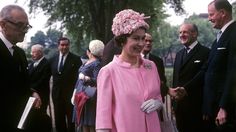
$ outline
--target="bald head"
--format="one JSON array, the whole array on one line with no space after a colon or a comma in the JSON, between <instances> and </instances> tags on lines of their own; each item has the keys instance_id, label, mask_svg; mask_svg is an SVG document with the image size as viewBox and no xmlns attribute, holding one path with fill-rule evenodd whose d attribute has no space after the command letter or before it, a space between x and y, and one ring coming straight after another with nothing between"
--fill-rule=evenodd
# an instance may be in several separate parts
<instances>
[{"instance_id":1,"label":"bald head","mask_svg":"<svg viewBox=\"0 0 236 132\"><path fill-rule=\"evenodd\" d=\"M14 19L12 15L13 12L14 14L14 11L21 12L27 16L27 15L22 7L21 7L17 5L6 5L8 6L3 7L0 13L0 21L4 20L13 19Z\"/></svg>"},{"instance_id":2,"label":"bald head","mask_svg":"<svg viewBox=\"0 0 236 132\"><path fill-rule=\"evenodd\" d=\"M33 27L29 24L28 19L28 17L26 13L23 8L17 5L8 5L4 7L3 7L0 13L0 21L1 31L5 37L8 41L15 45L18 42L22 42L24 39L25 35L30 28Z\"/></svg>"}]
</instances>

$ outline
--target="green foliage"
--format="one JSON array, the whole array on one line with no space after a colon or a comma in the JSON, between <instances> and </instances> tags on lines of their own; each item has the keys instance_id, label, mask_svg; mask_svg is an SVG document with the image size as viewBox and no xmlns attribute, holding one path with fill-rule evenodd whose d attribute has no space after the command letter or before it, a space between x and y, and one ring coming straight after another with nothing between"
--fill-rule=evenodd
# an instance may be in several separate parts
<instances>
[{"instance_id":1,"label":"green foliage","mask_svg":"<svg viewBox=\"0 0 236 132\"><path fill-rule=\"evenodd\" d=\"M210 23L207 18L202 18L195 14L193 14L193 15L189 17L189 18L184 21L187 22L193 23L197 25L199 32L199 34L198 39L200 43L201 41L201 44L206 46L210 48L213 41L214 41L216 32L212 27Z\"/></svg>"},{"instance_id":2,"label":"green foliage","mask_svg":"<svg viewBox=\"0 0 236 132\"><path fill-rule=\"evenodd\" d=\"M45 35L45 33L41 31L37 31L35 35L31 37L31 45L38 44L40 44L44 46L51 47L55 47L56 44L57 46L57 42L60 37L61 37L62 33L59 31L55 29L51 29L50 27L49 31L48 29Z\"/></svg>"},{"instance_id":3,"label":"green foliage","mask_svg":"<svg viewBox=\"0 0 236 132\"><path fill-rule=\"evenodd\" d=\"M233 9L233 17L235 21L236 19L236 1L232 3Z\"/></svg>"},{"instance_id":4,"label":"green foliage","mask_svg":"<svg viewBox=\"0 0 236 132\"><path fill-rule=\"evenodd\" d=\"M37 44L45 45L46 35L43 33L45 32L39 31L37 32L36 33L32 38L31 36L31 43L32 45Z\"/></svg>"},{"instance_id":5,"label":"green foliage","mask_svg":"<svg viewBox=\"0 0 236 132\"><path fill-rule=\"evenodd\" d=\"M171 87L172 86L173 74L173 67L168 67L166 68L165 69L165 74L167 81L167 86Z\"/></svg>"},{"instance_id":6,"label":"green foliage","mask_svg":"<svg viewBox=\"0 0 236 132\"><path fill-rule=\"evenodd\" d=\"M31 46L35 44L40 44L44 46L45 47L45 51L44 52L46 57L48 58L52 57L57 50L57 44L58 40L61 36L62 33L59 31L55 29L51 29L51 28L46 31L46 35L45 33L41 31L37 31L35 35L31 37L31 42L28 47L29 47L26 51L26 53L28 60L31 58L30 51Z\"/></svg>"},{"instance_id":7,"label":"green foliage","mask_svg":"<svg viewBox=\"0 0 236 132\"><path fill-rule=\"evenodd\" d=\"M179 25L177 26L172 26L169 24L165 22L163 22L159 25L158 30L157 30L153 32L152 33L154 37L153 49L153 53L162 58L163 58L167 65L167 59L168 61L168 65L170 65L171 66L174 60L175 54L177 52L182 48L182 46L179 41L179 32L178 34ZM208 46L206 47L211 47L211 45L215 38L215 31L212 27L211 25L206 18L199 17L198 15L194 14L193 15L186 19L185 22L193 23L197 25L199 32L198 41L203 45Z\"/></svg>"},{"instance_id":8,"label":"green foliage","mask_svg":"<svg viewBox=\"0 0 236 132\"><path fill-rule=\"evenodd\" d=\"M86 47L87 42L92 39L99 39L106 43L112 38L112 34L111 30L112 20L115 14L122 9L131 8L137 11L145 13L147 15L151 16L151 19L147 21L151 26L151 31L156 30L156 26L166 17L163 10L163 3L167 2L167 3L171 4L173 8L177 11L181 11L182 3L183 0L169 0L165 1L161 0L151 0L147 1L139 0L82 0L42 0L38 1L34 0L30 0L30 4L29 5L31 14L32 12L37 13L38 10L46 12L44 13L49 16L48 25L50 25L57 21L61 22L61 28L66 30L65 34L69 34L70 38L74 40L76 44L74 47L79 47L78 51L82 51L83 47Z\"/></svg>"},{"instance_id":9,"label":"green foliage","mask_svg":"<svg viewBox=\"0 0 236 132\"><path fill-rule=\"evenodd\" d=\"M154 45L153 43L154 52L160 56L163 57L166 55L169 49L172 45L175 45L174 41L178 40L177 28L173 26L170 25L170 24L163 21L157 29L156 31L152 32L152 33L154 37Z\"/></svg>"},{"instance_id":10,"label":"green foliage","mask_svg":"<svg viewBox=\"0 0 236 132\"><path fill-rule=\"evenodd\" d=\"M57 45L58 41L58 40L62 35L63 34L59 31L55 29L51 29L50 27L50 29L46 31L46 42L48 46L49 44L49 48L51 46Z\"/></svg>"}]
</instances>

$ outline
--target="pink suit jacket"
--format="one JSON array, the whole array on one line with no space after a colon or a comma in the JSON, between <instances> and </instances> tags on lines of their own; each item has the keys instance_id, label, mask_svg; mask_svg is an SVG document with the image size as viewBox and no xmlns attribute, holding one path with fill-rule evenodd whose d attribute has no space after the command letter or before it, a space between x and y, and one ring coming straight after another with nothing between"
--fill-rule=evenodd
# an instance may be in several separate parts
<instances>
[{"instance_id":1,"label":"pink suit jacket","mask_svg":"<svg viewBox=\"0 0 236 132\"><path fill-rule=\"evenodd\" d=\"M153 62L142 58L142 65L138 68L133 68L127 63L119 59L119 57L115 56L112 62L107 65L101 69L98 76L97 85L97 104L96 125L96 129L110 129L114 132L160 132L160 128L158 115L156 111L152 112L148 114L140 110L140 108L143 102L150 99L157 99L161 100L160 87L160 81L156 66Z\"/></svg>"}]
</instances>

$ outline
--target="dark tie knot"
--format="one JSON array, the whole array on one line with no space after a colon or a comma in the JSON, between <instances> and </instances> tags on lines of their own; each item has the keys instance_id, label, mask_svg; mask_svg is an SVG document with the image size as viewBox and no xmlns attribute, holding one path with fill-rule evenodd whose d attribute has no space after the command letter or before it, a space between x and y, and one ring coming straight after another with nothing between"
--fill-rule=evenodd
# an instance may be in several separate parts
<instances>
[{"instance_id":1,"label":"dark tie knot","mask_svg":"<svg viewBox=\"0 0 236 132\"><path fill-rule=\"evenodd\" d=\"M185 46L185 49L188 50L190 49L189 46Z\"/></svg>"},{"instance_id":2,"label":"dark tie knot","mask_svg":"<svg viewBox=\"0 0 236 132\"><path fill-rule=\"evenodd\" d=\"M13 51L14 50L18 47L14 45L12 47Z\"/></svg>"},{"instance_id":3,"label":"dark tie knot","mask_svg":"<svg viewBox=\"0 0 236 132\"><path fill-rule=\"evenodd\" d=\"M187 46L185 46L184 51L182 55L182 63L184 63L187 57L188 53L188 51L191 49Z\"/></svg>"},{"instance_id":4,"label":"dark tie knot","mask_svg":"<svg viewBox=\"0 0 236 132\"><path fill-rule=\"evenodd\" d=\"M16 57L17 51L17 46L15 45L12 46L13 52L12 51L14 57L15 55Z\"/></svg>"},{"instance_id":5,"label":"dark tie knot","mask_svg":"<svg viewBox=\"0 0 236 132\"><path fill-rule=\"evenodd\" d=\"M185 46L185 51L187 54L190 49L188 46Z\"/></svg>"}]
</instances>

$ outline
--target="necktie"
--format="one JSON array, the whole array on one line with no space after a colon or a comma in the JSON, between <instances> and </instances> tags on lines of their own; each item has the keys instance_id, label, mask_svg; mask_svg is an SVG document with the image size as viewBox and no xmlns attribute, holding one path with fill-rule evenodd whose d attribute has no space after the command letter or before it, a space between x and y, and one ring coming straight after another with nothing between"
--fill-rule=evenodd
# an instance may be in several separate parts
<instances>
[{"instance_id":1,"label":"necktie","mask_svg":"<svg viewBox=\"0 0 236 132\"><path fill-rule=\"evenodd\" d=\"M220 38L222 34L222 31L219 31L217 34L217 43Z\"/></svg>"},{"instance_id":2,"label":"necktie","mask_svg":"<svg viewBox=\"0 0 236 132\"><path fill-rule=\"evenodd\" d=\"M184 50L184 52L182 58L182 64L186 59L188 54L188 50L191 49L189 47L185 47Z\"/></svg>"},{"instance_id":3,"label":"necktie","mask_svg":"<svg viewBox=\"0 0 236 132\"><path fill-rule=\"evenodd\" d=\"M17 53L18 55L17 50L16 46L12 46L13 52L13 57L16 62L18 62L18 56Z\"/></svg>"},{"instance_id":4,"label":"necktie","mask_svg":"<svg viewBox=\"0 0 236 132\"><path fill-rule=\"evenodd\" d=\"M63 68L64 63L63 65L64 58L64 55L62 55L59 66L59 73L61 73Z\"/></svg>"},{"instance_id":5,"label":"necktie","mask_svg":"<svg viewBox=\"0 0 236 132\"><path fill-rule=\"evenodd\" d=\"M12 46L13 51L12 54L13 56L16 55L16 51L15 53L16 49L16 46Z\"/></svg>"}]
</instances>

